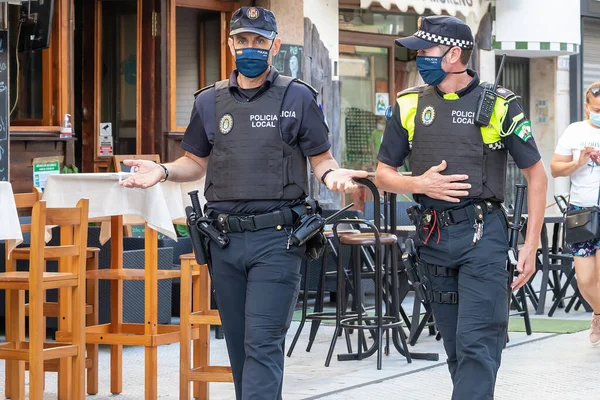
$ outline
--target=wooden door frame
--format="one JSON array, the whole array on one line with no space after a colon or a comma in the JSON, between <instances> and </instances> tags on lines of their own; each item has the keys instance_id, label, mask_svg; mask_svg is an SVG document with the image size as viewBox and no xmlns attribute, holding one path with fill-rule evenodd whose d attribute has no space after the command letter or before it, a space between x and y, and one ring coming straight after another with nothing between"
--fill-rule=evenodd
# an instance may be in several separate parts
<instances>
[{"instance_id":1,"label":"wooden door frame","mask_svg":"<svg viewBox=\"0 0 600 400\"><path fill-rule=\"evenodd\" d=\"M151 153L155 152L155 135L156 103L160 104L160 100L155 95L147 96L147 92L156 93L156 59L155 44L156 38L152 36L152 16L155 11L155 5L153 0L137 0L136 21L137 28L136 43L136 154ZM107 157L99 157L98 150L99 130L101 116L102 96L102 43L103 39L102 32L102 8L103 0L95 0L94 39L94 103L93 107L94 121L93 156L94 163L110 164L111 159ZM147 85L142 87L142 83L147 81Z\"/></svg>"},{"instance_id":2,"label":"wooden door frame","mask_svg":"<svg viewBox=\"0 0 600 400\"><path fill-rule=\"evenodd\" d=\"M233 56L227 49L227 42L229 31L229 23L232 14L239 6L239 2L222 2L215 0L169 0L168 27L168 75L167 79L168 83L168 95L167 132L174 132L183 133L187 127L177 125L176 116L176 94L177 90L176 81L176 11L177 7L183 7L199 9L210 11L216 11L221 13L221 55L220 59L221 63L220 79L227 79L229 72L233 70L234 62Z\"/></svg>"}]
</instances>

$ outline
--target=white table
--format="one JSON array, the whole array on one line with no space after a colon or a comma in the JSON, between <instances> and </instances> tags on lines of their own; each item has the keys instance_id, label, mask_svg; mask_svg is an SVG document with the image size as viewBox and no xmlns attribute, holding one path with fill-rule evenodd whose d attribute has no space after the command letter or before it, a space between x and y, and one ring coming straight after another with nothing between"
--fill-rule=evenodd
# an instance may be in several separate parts
<instances>
[{"instance_id":1,"label":"white table","mask_svg":"<svg viewBox=\"0 0 600 400\"><path fill-rule=\"evenodd\" d=\"M0 181L0 240L5 240L7 244L7 257L10 258L10 254L14 248L18 246L23 240L20 224L15 203L11 183L4 181Z\"/></svg>"},{"instance_id":2,"label":"white table","mask_svg":"<svg viewBox=\"0 0 600 400\"><path fill-rule=\"evenodd\" d=\"M122 345L145 346L145 399L157 399L157 346L180 342L180 325L158 325L158 279L180 278L180 272L175 270L158 270L158 250L157 231L176 240L173 223L185 223L185 206L190 204L187 192L195 189L201 191L204 185L203 181L185 184L165 182L146 189L133 189L122 187L118 182L130 175L121 173L100 173L96 174L75 174L53 175L48 177L43 197L49 207L72 207L81 198L89 198L89 220L102 220L105 233L100 235L103 240L111 239L111 268L88 272L87 278L111 280L111 320L109 324L86 327L86 343L111 345L111 393L116 394L122 393ZM123 268L123 224L145 223L145 270ZM123 280L145 280L145 324L127 324L122 322ZM60 328L56 335L57 340L65 340L69 337ZM59 388L70 385L67 379L59 383ZM201 204L206 201L200 196ZM106 223L110 220L110 228Z\"/></svg>"}]
</instances>

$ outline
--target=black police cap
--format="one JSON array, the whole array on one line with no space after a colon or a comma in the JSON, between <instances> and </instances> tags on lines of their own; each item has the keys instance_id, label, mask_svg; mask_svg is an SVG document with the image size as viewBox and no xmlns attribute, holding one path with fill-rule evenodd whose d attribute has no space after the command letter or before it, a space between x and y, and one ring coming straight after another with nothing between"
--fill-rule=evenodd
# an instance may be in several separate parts
<instances>
[{"instance_id":1,"label":"black police cap","mask_svg":"<svg viewBox=\"0 0 600 400\"><path fill-rule=\"evenodd\" d=\"M274 39L277 33L277 24L275 16L270 10L258 7L241 7L233 14L230 25L230 36L236 35L242 33L254 33L271 40Z\"/></svg>"},{"instance_id":2,"label":"black police cap","mask_svg":"<svg viewBox=\"0 0 600 400\"><path fill-rule=\"evenodd\" d=\"M411 36L398 39L395 42L400 46L414 50L418 50L432 47L438 45L442 45L454 47L459 47L463 49L472 49L474 44L473 36L470 27L458 18L450 16L432 16L430 17L421 17L419 20L419 26L418 31Z\"/></svg>"}]
</instances>

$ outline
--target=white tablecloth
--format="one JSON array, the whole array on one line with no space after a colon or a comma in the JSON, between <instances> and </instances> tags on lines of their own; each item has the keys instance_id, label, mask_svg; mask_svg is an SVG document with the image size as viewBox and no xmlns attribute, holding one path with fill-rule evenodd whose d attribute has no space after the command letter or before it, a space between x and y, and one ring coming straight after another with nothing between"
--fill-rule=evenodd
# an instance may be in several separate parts
<instances>
[{"instance_id":1,"label":"white tablecloth","mask_svg":"<svg viewBox=\"0 0 600 400\"><path fill-rule=\"evenodd\" d=\"M188 192L195 189L200 191L201 204L206 203L202 195L204 180L188 183L165 182L146 189L138 189L124 188L118 182L131 174L125 173L95 173L91 174L68 174L52 175L48 177L43 197L49 207L74 207L80 198L89 198L89 219L123 215L124 224L137 224L146 222L149 227L173 239L177 238L173 223L185 223L185 206L190 204ZM103 223L100 236L101 244L110 238L110 223Z\"/></svg>"},{"instance_id":2,"label":"white tablecloth","mask_svg":"<svg viewBox=\"0 0 600 400\"><path fill-rule=\"evenodd\" d=\"M2 181L0 184L0 240L5 240L8 244L8 257L10 257L10 252L23 241L20 225L11 184L8 182Z\"/></svg>"}]
</instances>

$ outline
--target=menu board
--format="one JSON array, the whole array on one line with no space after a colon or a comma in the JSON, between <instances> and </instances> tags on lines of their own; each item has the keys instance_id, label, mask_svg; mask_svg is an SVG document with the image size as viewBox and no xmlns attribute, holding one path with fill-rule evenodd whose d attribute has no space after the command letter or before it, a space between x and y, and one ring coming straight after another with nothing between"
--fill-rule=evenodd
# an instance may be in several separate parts
<instances>
[{"instance_id":1,"label":"menu board","mask_svg":"<svg viewBox=\"0 0 600 400\"><path fill-rule=\"evenodd\" d=\"M9 168L8 164L9 160L9 138L8 134L9 130L9 97L8 84L9 80L8 69L8 32L4 30L0 30L0 181L8 181L8 176Z\"/></svg>"}]
</instances>

